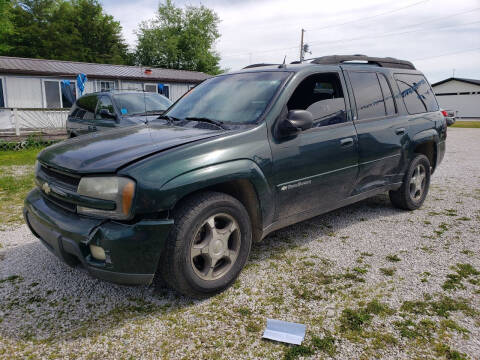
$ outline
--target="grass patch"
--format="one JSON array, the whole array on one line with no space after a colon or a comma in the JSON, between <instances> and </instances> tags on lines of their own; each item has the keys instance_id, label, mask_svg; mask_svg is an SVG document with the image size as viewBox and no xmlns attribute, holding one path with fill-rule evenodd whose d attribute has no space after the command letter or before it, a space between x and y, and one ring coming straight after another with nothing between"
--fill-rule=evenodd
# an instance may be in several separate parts
<instances>
[{"instance_id":1,"label":"grass patch","mask_svg":"<svg viewBox=\"0 0 480 360\"><path fill-rule=\"evenodd\" d=\"M379 269L382 274L386 276L393 276L395 273L396 269L394 268L381 268Z\"/></svg>"},{"instance_id":2,"label":"grass patch","mask_svg":"<svg viewBox=\"0 0 480 360\"><path fill-rule=\"evenodd\" d=\"M480 128L480 121L456 121L455 124L451 125L451 127L458 128Z\"/></svg>"},{"instance_id":3,"label":"grass patch","mask_svg":"<svg viewBox=\"0 0 480 360\"><path fill-rule=\"evenodd\" d=\"M34 186L34 173L22 176L13 176L9 175L5 176L0 176L0 215L3 224L8 224L23 222L22 212L23 202L27 194Z\"/></svg>"},{"instance_id":4,"label":"grass patch","mask_svg":"<svg viewBox=\"0 0 480 360\"><path fill-rule=\"evenodd\" d=\"M451 349L448 345L440 343L436 343L434 349L435 353L440 357L440 356L445 358L449 360L466 360L468 359L466 354Z\"/></svg>"},{"instance_id":5,"label":"grass patch","mask_svg":"<svg viewBox=\"0 0 480 360\"><path fill-rule=\"evenodd\" d=\"M312 343L315 348L322 351L326 353L330 356L332 357L335 355L336 351L335 339L330 332L327 331L324 337L320 338L315 336L312 337Z\"/></svg>"},{"instance_id":6,"label":"grass patch","mask_svg":"<svg viewBox=\"0 0 480 360\"><path fill-rule=\"evenodd\" d=\"M284 360L292 360L297 358L301 356L310 356L314 354L315 353L314 349L311 348L303 345L298 345L290 347L289 347L285 353L284 354Z\"/></svg>"},{"instance_id":7,"label":"grass patch","mask_svg":"<svg viewBox=\"0 0 480 360\"><path fill-rule=\"evenodd\" d=\"M398 262L402 260L395 254L394 255L390 255L386 256L386 260L387 260L391 262Z\"/></svg>"},{"instance_id":8,"label":"grass patch","mask_svg":"<svg viewBox=\"0 0 480 360\"><path fill-rule=\"evenodd\" d=\"M363 307L356 309L347 308L343 310L339 320L340 320L340 330L343 332L353 331L354 332L360 332L364 326L369 324L374 315L391 315L395 312L391 308L375 299L368 303Z\"/></svg>"},{"instance_id":9,"label":"grass patch","mask_svg":"<svg viewBox=\"0 0 480 360\"><path fill-rule=\"evenodd\" d=\"M468 279L471 283L475 283L475 282L480 274L480 272L474 268L471 264L463 264L459 263L451 267L452 270L456 271L456 274L447 274L447 279L442 286L443 290L448 291L464 288L463 280Z\"/></svg>"},{"instance_id":10,"label":"grass patch","mask_svg":"<svg viewBox=\"0 0 480 360\"><path fill-rule=\"evenodd\" d=\"M0 164L3 166L8 166L29 165L34 165L36 158L38 154L43 148L30 148L26 149L17 151L0 151Z\"/></svg>"},{"instance_id":11,"label":"grass patch","mask_svg":"<svg viewBox=\"0 0 480 360\"><path fill-rule=\"evenodd\" d=\"M467 315L471 316L475 316L477 312L472 308L466 300L461 298L457 299L450 298L445 296L435 301L406 301L401 305L400 310L409 313L417 315L421 315L438 316L448 318L451 311L461 311Z\"/></svg>"}]
</instances>

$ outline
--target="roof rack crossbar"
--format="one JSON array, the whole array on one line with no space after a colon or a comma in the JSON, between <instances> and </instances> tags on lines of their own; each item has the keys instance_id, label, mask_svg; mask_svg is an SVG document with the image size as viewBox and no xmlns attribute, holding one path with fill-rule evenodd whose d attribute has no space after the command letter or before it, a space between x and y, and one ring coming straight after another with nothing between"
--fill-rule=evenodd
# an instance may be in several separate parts
<instances>
[{"instance_id":1,"label":"roof rack crossbar","mask_svg":"<svg viewBox=\"0 0 480 360\"><path fill-rule=\"evenodd\" d=\"M396 59L391 57L371 57L364 55L332 55L330 56L325 56L316 58L311 61L311 63L316 64L320 64L324 65L331 64L340 64L345 63L351 61L365 61L369 64L374 64L382 67L395 68L409 69L416 70L415 66L409 61Z\"/></svg>"}]
</instances>

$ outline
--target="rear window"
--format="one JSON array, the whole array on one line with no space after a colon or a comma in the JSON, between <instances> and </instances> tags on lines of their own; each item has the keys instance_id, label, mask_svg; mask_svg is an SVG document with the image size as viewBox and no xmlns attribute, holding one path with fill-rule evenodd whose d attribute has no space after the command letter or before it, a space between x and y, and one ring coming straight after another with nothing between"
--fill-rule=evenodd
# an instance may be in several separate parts
<instances>
[{"instance_id":1,"label":"rear window","mask_svg":"<svg viewBox=\"0 0 480 360\"><path fill-rule=\"evenodd\" d=\"M395 78L400 90L400 94L404 102L409 114L414 114L437 111L438 109L438 105L434 95L433 91L424 76L411 74L395 74Z\"/></svg>"}]
</instances>

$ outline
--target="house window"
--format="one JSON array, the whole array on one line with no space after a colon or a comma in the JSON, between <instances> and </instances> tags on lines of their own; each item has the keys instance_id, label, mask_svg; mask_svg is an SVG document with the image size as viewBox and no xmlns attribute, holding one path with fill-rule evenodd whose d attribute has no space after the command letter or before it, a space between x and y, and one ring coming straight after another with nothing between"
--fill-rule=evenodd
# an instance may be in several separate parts
<instances>
[{"instance_id":1,"label":"house window","mask_svg":"<svg viewBox=\"0 0 480 360\"><path fill-rule=\"evenodd\" d=\"M3 87L3 81L4 80L0 79L0 108L6 107L5 106L4 96Z\"/></svg>"},{"instance_id":2,"label":"house window","mask_svg":"<svg viewBox=\"0 0 480 360\"><path fill-rule=\"evenodd\" d=\"M157 93L157 85L155 84L145 84L145 91L148 92Z\"/></svg>"},{"instance_id":3,"label":"house window","mask_svg":"<svg viewBox=\"0 0 480 360\"><path fill-rule=\"evenodd\" d=\"M162 84L158 84L158 86L159 94L160 94L168 98L170 98L169 93L169 85Z\"/></svg>"},{"instance_id":4,"label":"house window","mask_svg":"<svg viewBox=\"0 0 480 360\"><path fill-rule=\"evenodd\" d=\"M53 81L47 80L49 81L44 81L44 90L45 94L46 108L53 108L55 109L62 108L61 96L60 87L60 82L58 81Z\"/></svg>"},{"instance_id":5,"label":"house window","mask_svg":"<svg viewBox=\"0 0 480 360\"><path fill-rule=\"evenodd\" d=\"M109 91L115 89L115 82L113 81L100 81L100 91Z\"/></svg>"}]
</instances>

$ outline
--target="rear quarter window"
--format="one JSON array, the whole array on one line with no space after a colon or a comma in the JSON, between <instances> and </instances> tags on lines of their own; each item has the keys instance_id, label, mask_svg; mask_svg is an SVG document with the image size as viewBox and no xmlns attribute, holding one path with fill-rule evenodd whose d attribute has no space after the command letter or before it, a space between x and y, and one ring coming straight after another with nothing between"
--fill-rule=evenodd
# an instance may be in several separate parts
<instances>
[{"instance_id":1,"label":"rear quarter window","mask_svg":"<svg viewBox=\"0 0 480 360\"><path fill-rule=\"evenodd\" d=\"M400 90L400 95L402 98L409 114L417 114L427 112L438 111L438 105L432 89L426 80L424 76L413 74L395 74L394 76Z\"/></svg>"}]
</instances>

